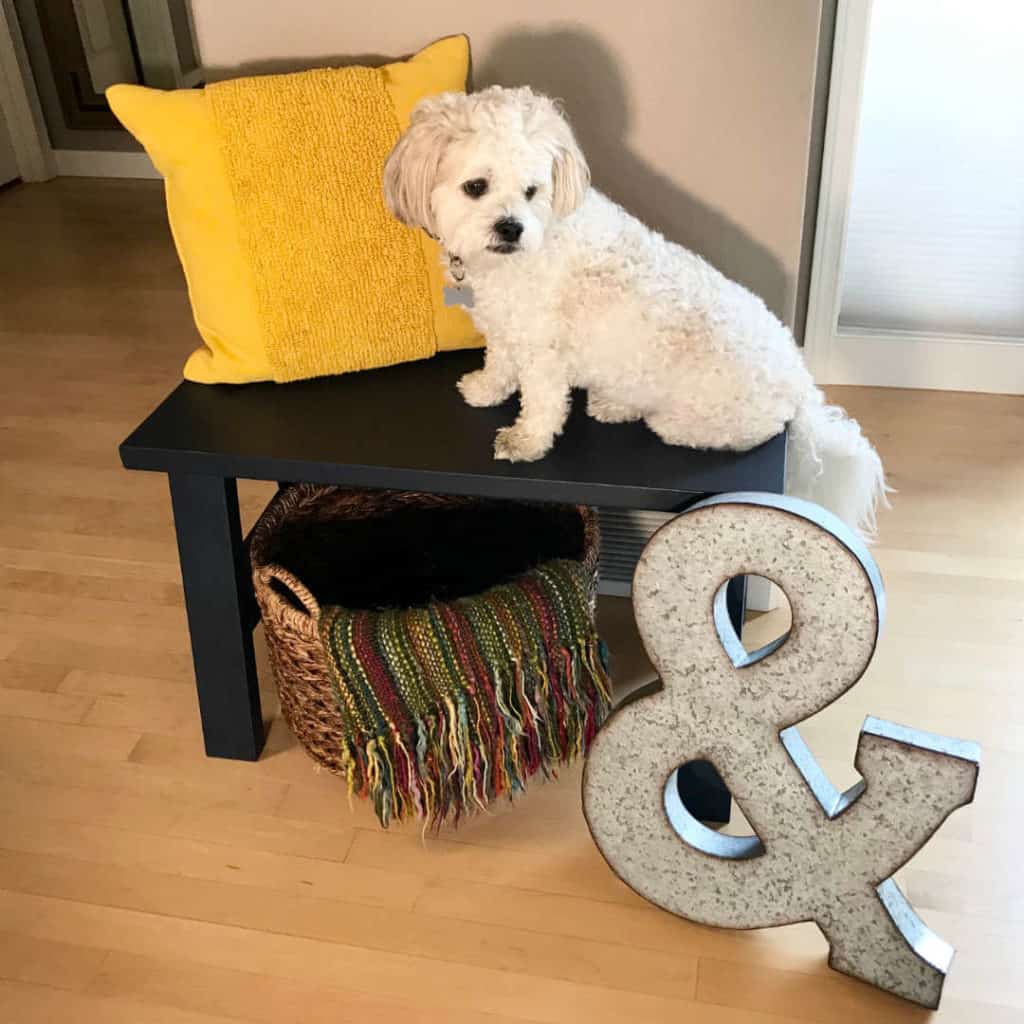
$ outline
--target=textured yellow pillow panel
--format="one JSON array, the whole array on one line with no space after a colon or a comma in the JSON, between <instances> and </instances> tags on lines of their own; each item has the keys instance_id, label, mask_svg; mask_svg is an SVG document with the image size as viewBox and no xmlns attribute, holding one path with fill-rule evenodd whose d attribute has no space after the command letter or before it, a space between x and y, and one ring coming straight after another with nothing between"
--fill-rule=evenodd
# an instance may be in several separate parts
<instances>
[{"instance_id":1,"label":"textured yellow pillow panel","mask_svg":"<svg viewBox=\"0 0 1024 1024\"><path fill-rule=\"evenodd\" d=\"M422 96L465 86L469 46L463 36L437 42L408 61L376 69L355 67L240 79L189 91L162 92L137 86L114 86L107 93L114 112L142 143L165 178L170 225L187 280L197 326L206 345L189 357L184 376L200 382L282 381L380 366L482 343L463 310L443 305L443 284L436 245L424 235L397 223L384 207L380 184L384 160L408 121L408 114Z\"/></svg>"}]
</instances>

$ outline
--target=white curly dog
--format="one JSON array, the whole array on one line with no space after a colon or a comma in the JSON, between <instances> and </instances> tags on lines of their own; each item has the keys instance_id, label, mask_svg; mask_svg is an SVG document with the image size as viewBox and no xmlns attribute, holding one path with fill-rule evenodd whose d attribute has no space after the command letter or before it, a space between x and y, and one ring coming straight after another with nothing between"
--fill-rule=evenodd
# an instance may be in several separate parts
<instances>
[{"instance_id":1,"label":"white curly dog","mask_svg":"<svg viewBox=\"0 0 1024 1024\"><path fill-rule=\"evenodd\" d=\"M496 406L518 389L522 407L515 424L498 432L494 450L498 459L537 460L549 452L568 415L572 387L588 389L588 414L605 423L642 419L666 443L697 448L750 449L790 426L788 491L826 506L865 535L874 533L876 505L887 492L881 461L855 421L823 401L788 330L758 298L688 250L661 237L591 186L588 167L569 125L553 101L526 88L493 87L474 94L448 93L422 101L413 112L409 127L388 158L384 173L384 198L397 218L440 239L449 280L472 289L472 319L487 341L485 367L463 377L458 385L468 404Z\"/></svg>"}]
</instances>

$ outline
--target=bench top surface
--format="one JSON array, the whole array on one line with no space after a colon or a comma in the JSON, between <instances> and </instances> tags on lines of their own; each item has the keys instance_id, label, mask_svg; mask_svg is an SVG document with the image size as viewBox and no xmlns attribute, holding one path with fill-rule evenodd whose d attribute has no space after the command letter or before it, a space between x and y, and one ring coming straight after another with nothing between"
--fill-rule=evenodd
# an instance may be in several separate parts
<instances>
[{"instance_id":1,"label":"bench top surface","mask_svg":"<svg viewBox=\"0 0 1024 1024\"><path fill-rule=\"evenodd\" d=\"M539 462L514 464L492 458L494 432L515 420L516 399L492 410L468 407L454 387L460 375L483 364L481 352L459 352L385 369L287 384L205 385L183 382L120 446L121 459L126 468L174 473L199 473L232 478L309 482L480 495L486 497L575 502L642 509L674 510L701 494L740 490L782 491L785 465L784 433L748 452L700 451L665 445L642 424L603 425L586 416L584 396L577 393L570 419L551 453Z\"/></svg>"}]
</instances>

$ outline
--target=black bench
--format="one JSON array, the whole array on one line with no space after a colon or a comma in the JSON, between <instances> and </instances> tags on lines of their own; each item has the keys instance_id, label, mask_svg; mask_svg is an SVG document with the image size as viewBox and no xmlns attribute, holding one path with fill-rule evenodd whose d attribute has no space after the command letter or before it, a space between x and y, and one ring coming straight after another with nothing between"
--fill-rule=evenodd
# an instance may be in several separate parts
<instances>
[{"instance_id":1,"label":"black bench","mask_svg":"<svg viewBox=\"0 0 1024 1024\"><path fill-rule=\"evenodd\" d=\"M480 352L465 352L376 371L282 385L210 386L183 382L120 446L124 467L166 473L169 477L206 753L210 756L256 760L265 740L251 635L258 617L238 510L236 479L333 484L677 512L708 494L740 490L783 491L785 464L785 434L749 452L699 451L665 446L643 424L602 425L586 416L580 395L564 433L549 456L536 463L512 464L492 458L494 432L514 419L515 402L488 411L468 407L454 388L459 375L481 364ZM732 588L734 618L742 617L742 588Z\"/></svg>"}]
</instances>

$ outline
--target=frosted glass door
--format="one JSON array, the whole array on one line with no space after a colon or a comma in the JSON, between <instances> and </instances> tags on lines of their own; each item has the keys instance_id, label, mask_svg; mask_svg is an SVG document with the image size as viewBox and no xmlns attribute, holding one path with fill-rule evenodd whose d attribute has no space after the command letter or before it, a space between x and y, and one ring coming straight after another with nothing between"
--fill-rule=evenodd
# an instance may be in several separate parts
<instances>
[{"instance_id":1,"label":"frosted glass door","mask_svg":"<svg viewBox=\"0 0 1024 1024\"><path fill-rule=\"evenodd\" d=\"M872 10L841 291L839 326L843 329L1024 340L1024 2L994 0L875 0Z\"/></svg>"}]
</instances>

